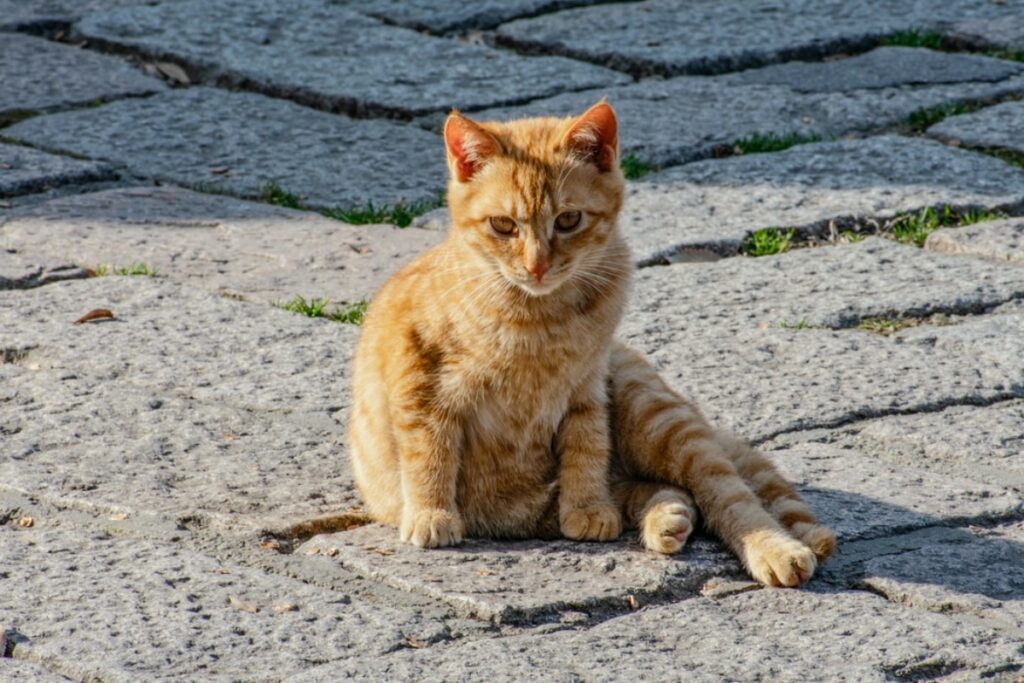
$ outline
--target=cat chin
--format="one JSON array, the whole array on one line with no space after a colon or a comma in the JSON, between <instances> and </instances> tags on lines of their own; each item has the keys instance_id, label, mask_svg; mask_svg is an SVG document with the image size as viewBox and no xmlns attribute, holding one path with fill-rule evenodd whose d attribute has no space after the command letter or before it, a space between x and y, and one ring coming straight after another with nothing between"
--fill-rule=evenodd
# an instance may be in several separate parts
<instances>
[{"instance_id":1,"label":"cat chin","mask_svg":"<svg viewBox=\"0 0 1024 683\"><path fill-rule=\"evenodd\" d=\"M552 293L561 287L565 282L561 280L554 282L537 284L531 281L525 281L511 280L512 283L530 296L539 298Z\"/></svg>"}]
</instances>

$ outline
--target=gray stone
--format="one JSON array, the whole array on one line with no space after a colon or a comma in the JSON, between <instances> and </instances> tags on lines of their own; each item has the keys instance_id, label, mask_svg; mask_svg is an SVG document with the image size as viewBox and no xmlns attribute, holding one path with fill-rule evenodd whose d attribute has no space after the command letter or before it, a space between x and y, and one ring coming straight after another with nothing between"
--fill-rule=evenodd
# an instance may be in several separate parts
<instances>
[{"instance_id":1,"label":"gray stone","mask_svg":"<svg viewBox=\"0 0 1024 683\"><path fill-rule=\"evenodd\" d=\"M925 248L933 251L974 256L991 260L1024 264L1024 219L1010 219L983 223L956 229L942 229L930 234L925 244Z\"/></svg>"},{"instance_id":2,"label":"gray stone","mask_svg":"<svg viewBox=\"0 0 1024 683\"><path fill-rule=\"evenodd\" d=\"M30 0L0 0L0 30L46 30L65 27L85 13L115 7L144 3L153 4L161 0Z\"/></svg>"},{"instance_id":3,"label":"gray stone","mask_svg":"<svg viewBox=\"0 0 1024 683\"><path fill-rule=\"evenodd\" d=\"M931 141L884 135L867 139L803 145L779 153L751 155L684 165L649 176L631 185L620 222L639 264L660 262L686 246L710 246L721 252L735 252L748 232L767 227L798 228L800 233L829 236L833 225L838 230L858 228L868 230L898 213L942 204L1003 209L1018 212L1024 205L1024 169L1012 168L998 159L945 146Z\"/></svg>"},{"instance_id":4,"label":"gray stone","mask_svg":"<svg viewBox=\"0 0 1024 683\"><path fill-rule=\"evenodd\" d=\"M78 106L128 96L148 94L164 90L166 86L160 81L145 75L121 60L81 49L29 36L6 35L0 43L0 79L5 83L0 93L0 123L14 115L19 116L28 111L34 112Z\"/></svg>"},{"instance_id":5,"label":"gray stone","mask_svg":"<svg viewBox=\"0 0 1024 683\"><path fill-rule=\"evenodd\" d=\"M498 40L540 52L569 55L640 75L696 73L717 73L806 57L822 57L872 46L884 35L907 30L940 30L955 21L1013 16L1019 11L1011 3L1003 5L982 0L964 0L953 3L942 0L917 0L895 3L878 0L809 2L805 0L758 0L740 5L706 0L687 3L684 8L673 0L650 0L640 3L617 3L564 11L553 15L511 22L498 29Z\"/></svg>"},{"instance_id":6,"label":"gray stone","mask_svg":"<svg viewBox=\"0 0 1024 683\"><path fill-rule=\"evenodd\" d=\"M88 277L88 273L84 269L67 262L44 258L40 259L27 257L13 250L0 248L0 290L15 289L26 289L40 286L62 280Z\"/></svg>"},{"instance_id":7,"label":"gray stone","mask_svg":"<svg viewBox=\"0 0 1024 683\"><path fill-rule=\"evenodd\" d=\"M1024 101L1007 102L983 109L974 113L950 117L929 128L927 133L943 139L956 140L967 147L1000 148L1024 153Z\"/></svg>"},{"instance_id":8,"label":"gray stone","mask_svg":"<svg viewBox=\"0 0 1024 683\"><path fill-rule=\"evenodd\" d=\"M628 77L603 68L558 57L528 58L482 46L437 38L386 24L325 0L228 0L212 3L202 0L184 0L153 6L141 6L91 14L75 25L78 34L92 41L128 48L151 57L166 58L188 65L190 72L205 81L242 85L325 109L356 114L413 115L459 107L469 109L516 103L561 92L628 82Z\"/></svg>"},{"instance_id":9,"label":"gray stone","mask_svg":"<svg viewBox=\"0 0 1024 683\"><path fill-rule=\"evenodd\" d=\"M442 139L415 127L384 121L355 120L311 110L289 102L251 93L237 93L205 88L190 88L142 99L123 100L92 109L36 117L5 129L5 136L113 161L140 175L166 179L179 184L256 197L265 183L275 183L319 207L373 203L436 201L446 175Z\"/></svg>"},{"instance_id":10,"label":"gray stone","mask_svg":"<svg viewBox=\"0 0 1024 683\"><path fill-rule=\"evenodd\" d=\"M419 30L443 33L457 30L488 29L510 20L518 18L541 15L566 8L597 4L601 0L481 0L471 3L440 3L435 0L350 0L347 5L370 16L379 17L387 22Z\"/></svg>"},{"instance_id":11,"label":"gray stone","mask_svg":"<svg viewBox=\"0 0 1024 683\"><path fill-rule=\"evenodd\" d=\"M430 643L443 635L443 624L387 605L366 603L357 598L178 547L63 525L61 518L37 519L33 528L0 527L0 546L5 562L0 571L0 609L20 636L14 641L13 657L38 663L77 680L132 681L144 680L271 681L321 663L356 658L375 658L407 644L407 638ZM294 605L292 610L273 606Z\"/></svg>"},{"instance_id":12,"label":"gray stone","mask_svg":"<svg viewBox=\"0 0 1024 683\"><path fill-rule=\"evenodd\" d=\"M950 675L948 680L973 680L1010 675L1020 667L1020 639L1001 636L955 615L942 615L894 606L878 596L859 591L759 590L719 599L697 598L606 621L590 629L515 636L397 653L384 660L367 659L319 667L289 679L292 683L349 679L365 680L468 681L513 681L536 680L574 682L585 680L699 681L746 680L798 681L821 680L885 681Z\"/></svg>"},{"instance_id":13,"label":"gray stone","mask_svg":"<svg viewBox=\"0 0 1024 683\"><path fill-rule=\"evenodd\" d=\"M110 179L114 177L114 171L105 164L92 161L86 161L50 154L26 147L0 143L0 197L39 192L62 185Z\"/></svg>"},{"instance_id":14,"label":"gray stone","mask_svg":"<svg viewBox=\"0 0 1024 683\"><path fill-rule=\"evenodd\" d=\"M22 683L66 683L72 680L34 663L6 658L0 658L0 679Z\"/></svg>"},{"instance_id":15,"label":"gray stone","mask_svg":"<svg viewBox=\"0 0 1024 683\"><path fill-rule=\"evenodd\" d=\"M65 197L37 205L12 210L0 219L0 246L95 267L100 264L122 266L142 261L172 281L198 286L232 298L275 303L291 300L296 294L308 298L327 298L334 303L368 300L385 279L419 253L438 243L444 236L439 232L382 225L353 226L316 214L166 186L122 189Z\"/></svg>"},{"instance_id":16,"label":"gray stone","mask_svg":"<svg viewBox=\"0 0 1024 683\"><path fill-rule=\"evenodd\" d=\"M1024 50L1024 15L1011 15L997 19L964 21L954 24L949 35L953 40L962 42L976 48L1004 48L1012 50Z\"/></svg>"},{"instance_id":17,"label":"gray stone","mask_svg":"<svg viewBox=\"0 0 1024 683\"><path fill-rule=\"evenodd\" d=\"M755 136L830 138L858 131L870 131L904 124L910 115L919 110L971 100L994 100L1024 90L1024 79L1016 64L987 60L981 65L991 75L1018 71L1002 80L931 83L936 71L957 72L964 66L961 55L940 54L910 61L911 70L907 70L904 48L881 48L866 56L833 62L787 65L781 72L768 68L719 77L683 77L666 80L646 80L627 86L568 93L518 106L490 109L475 114L476 118L502 120L529 116L578 114L605 95L619 114L622 152L656 166L667 166L731 152L735 142ZM803 92L794 84L757 81L796 80L790 71L802 73L809 84L833 83L834 92ZM900 84L889 87L862 87L868 68L880 84L884 72ZM423 118L421 125L440 131L441 116Z\"/></svg>"}]
</instances>

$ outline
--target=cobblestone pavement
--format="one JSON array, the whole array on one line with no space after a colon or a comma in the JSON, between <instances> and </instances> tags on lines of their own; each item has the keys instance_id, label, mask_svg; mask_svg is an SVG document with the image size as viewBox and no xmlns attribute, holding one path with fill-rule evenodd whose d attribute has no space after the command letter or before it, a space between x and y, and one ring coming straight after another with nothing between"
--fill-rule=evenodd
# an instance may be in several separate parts
<instances>
[{"instance_id":1,"label":"cobblestone pavement","mask_svg":"<svg viewBox=\"0 0 1024 683\"><path fill-rule=\"evenodd\" d=\"M818 681L1024 680L1024 0L478 0L0 0L0 681L646 680ZM472 542L429 553L400 545L392 528L346 524L358 502L345 456L349 370L360 307L391 272L444 237L442 118L450 107L496 118L578 111L605 95L619 111L630 194L622 221L640 270L622 334L716 420L765 448L841 539L838 552L804 590L760 589L715 539L700 535L676 558L651 555L629 536L610 544ZM287 310L296 297L330 300L321 318ZM72 324L95 308L114 318Z\"/></svg>"}]
</instances>

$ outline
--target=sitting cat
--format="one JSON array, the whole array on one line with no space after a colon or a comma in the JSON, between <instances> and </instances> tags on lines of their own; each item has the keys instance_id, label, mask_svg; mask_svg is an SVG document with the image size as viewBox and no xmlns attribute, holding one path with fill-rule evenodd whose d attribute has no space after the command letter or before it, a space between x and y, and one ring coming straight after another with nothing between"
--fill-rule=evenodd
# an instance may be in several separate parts
<instances>
[{"instance_id":1,"label":"sitting cat","mask_svg":"<svg viewBox=\"0 0 1024 683\"><path fill-rule=\"evenodd\" d=\"M696 522L695 499L707 525L736 552L752 576L763 584L793 586L808 580L836 542L764 456L742 442L712 429L694 405L668 387L644 359L613 338L627 300L633 261L616 224L625 188L618 160L617 121L612 107L602 101L577 118L539 118L500 123L478 123L453 111L444 128L450 176L447 199L453 223L447 241L420 256L387 282L369 306L355 357L353 412L348 437L356 483L374 519L399 526L401 539L426 548L457 544L464 536L514 538L532 537L606 541L619 537L624 524L637 527L645 547L665 554L681 550Z\"/></svg>"}]
</instances>

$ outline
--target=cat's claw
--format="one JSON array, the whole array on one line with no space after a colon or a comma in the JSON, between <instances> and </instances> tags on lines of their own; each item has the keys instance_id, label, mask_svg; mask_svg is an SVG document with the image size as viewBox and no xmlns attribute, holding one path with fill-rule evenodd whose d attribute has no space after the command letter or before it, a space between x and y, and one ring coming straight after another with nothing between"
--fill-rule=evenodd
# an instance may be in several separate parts
<instances>
[{"instance_id":1,"label":"cat's claw","mask_svg":"<svg viewBox=\"0 0 1024 683\"><path fill-rule=\"evenodd\" d=\"M442 509L424 509L405 515L400 526L400 537L402 541L411 543L422 548L434 548L455 545L461 542L465 533L463 521L458 513Z\"/></svg>"},{"instance_id":2,"label":"cat's claw","mask_svg":"<svg viewBox=\"0 0 1024 683\"><path fill-rule=\"evenodd\" d=\"M817 560L813 551L805 545L780 531L763 531L752 535L742 541L744 546L741 557L752 577L764 585L779 587L795 587L807 581L812 577L817 566Z\"/></svg>"},{"instance_id":3,"label":"cat's claw","mask_svg":"<svg viewBox=\"0 0 1024 683\"><path fill-rule=\"evenodd\" d=\"M569 539L576 540L609 541L618 538L622 530L622 517L618 508L610 504L598 504L585 507L569 509L560 516L560 528L563 535Z\"/></svg>"}]
</instances>

